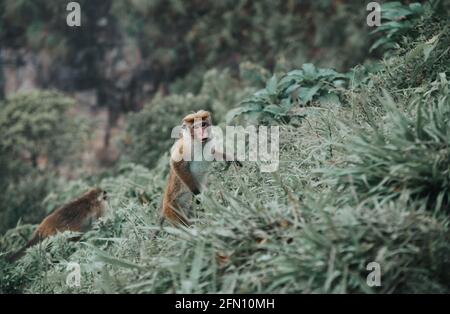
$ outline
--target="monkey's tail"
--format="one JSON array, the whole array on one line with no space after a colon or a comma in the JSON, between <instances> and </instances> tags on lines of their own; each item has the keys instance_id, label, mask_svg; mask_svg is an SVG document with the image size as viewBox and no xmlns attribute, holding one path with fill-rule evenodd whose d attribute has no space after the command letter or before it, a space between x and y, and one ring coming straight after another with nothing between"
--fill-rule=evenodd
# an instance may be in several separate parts
<instances>
[{"instance_id":1,"label":"monkey's tail","mask_svg":"<svg viewBox=\"0 0 450 314\"><path fill-rule=\"evenodd\" d=\"M152 235L151 233L150 235L150 240L152 241L158 236L162 229L163 225L167 218L166 217L163 213L163 200L162 200L160 205L160 209L161 217L159 223L159 229L155 230ZM181 214L177 214L177 212L175 209L174 212L177 217L185 226L189 226L190 224L186 218Z\"/></svg>"},{"instance_id":2,"label":"monkey's tail","mask_svg":"<svg viewBox=\"0 0 450 314\"><path fill-rule=\"evenodd\" d=\"M28 248L36 244L40 241L40 237L36 235L35 234L29 242L23 247L19 250L17 252L13 253L6 257L6 259L9 263L13 263L20 259L25 253Z\"/></svg>"},{"instance_id":3,"label":"monkey's tail","mask_svg":"<svg viewBox=\"0 0 450 314\"><path fill-rule=\"evenodd\" d=\"M15 262L23 256L27 248L25 245L23 248L22 248L18 251L6 257L6 259L9 263L13 263Z\"/></svg>"}]
</instances>

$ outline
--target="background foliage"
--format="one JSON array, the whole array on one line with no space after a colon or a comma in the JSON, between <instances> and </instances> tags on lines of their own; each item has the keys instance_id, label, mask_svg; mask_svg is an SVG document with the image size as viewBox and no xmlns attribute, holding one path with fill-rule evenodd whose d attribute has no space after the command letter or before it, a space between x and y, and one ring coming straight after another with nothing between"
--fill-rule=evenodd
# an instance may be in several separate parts
<instances>
[{"instance_id":1,"label":"background foliage","mask_svg":"<svg viewBox=\"0 0 450 314\"><path fill-rule=\"evenodd\" d=\"M140 1L110 2L108 18L115 19L124 38L132 39L152 69L162 80L154 97L145 101L141 111L124 117L126 128L119 134L122 156L116 164L102 173L71 178L64 175L59 164L71 164L67 147L60 144L67 136L74 139L77 132L65 118L71 100L55 93L22 94L6 99L0 106L0 129L19 138L0 139L0 145L21 148L13 151L0 149L1 182L8 192L1 203L12 218L0 241L0 291L32 293L384 293L449 293L450 246L449 213L450 149L448 1L433 1L426 3L385 3L384 26L372 34L362 28L367 13L362 3L331 1L297 2L253 2L241 0L220 2ZM175 228L165 225L157 238L151 236L158 228L158 211L168 169L168 150L173 141L169 134L186 113L198 109L212 110L215 124L272 124L280 126L280 167L275 173L260 173L258 163L246 162L241 170L214 163L209 189L201 196L201 204L195 205L193 227ZM8 264L2 256L21 248L40 219L24 217L45 213L73 198L92 185L99 185L111 194L108 213L79 242L67 241L73 234L65 232L33 246L17 264ZM20 126L35 118L40 122L30 129L56 137L36 146L31 131L21 132L14 119L1 119L7 114L19 117ZM54 142L59 144L45 171L26 158L31 147L40 147L39 155L48 155ZM80 287L68 287L65 282L68 262L80 263L82 274ZM369 287L366 282L368 264L375 261L381 265L381 287ZM370 45L383 58L377 61L367 58ZM153 80L145 75L138 80L143 85ZM23 9L24 1L5 12ZM21 198L33 196L30 207ZM19 223L13 228L19 217L30 224ZM12 103L24 109L16 112Z\"/></svg>"},{"instance_id":2,"label":"background foliage","mask_svg":"<svg viewBox=\"0 0 450 314\"><path fill-rule=\"evenodd\" d=\"M69 110L75 104L73 100L59 93L50 91L34 91L36 92L21 93L8 97L0 105L0 131L2 135L0 139L0 187L2 191L0 198L0 228L2 232L14 226L19 219L25 222L35 222L46 214L41 205L42 201L55 184L56 168L61 167L71 168L77 165L77 160L81 155L80 151L87 136L88 126L76 117L71 116Z\"/></svg>"}]
</instances>

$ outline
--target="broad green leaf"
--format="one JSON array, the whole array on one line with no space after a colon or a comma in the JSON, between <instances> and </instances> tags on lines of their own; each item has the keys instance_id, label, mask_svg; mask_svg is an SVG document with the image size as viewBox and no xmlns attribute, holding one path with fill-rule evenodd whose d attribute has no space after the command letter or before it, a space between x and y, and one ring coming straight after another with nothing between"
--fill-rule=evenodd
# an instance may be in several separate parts
<instances>
[{"instance_id":1,"label":"broad green leaf","mask_svg":"<svg viewBox=\"0 0 450 314\"><path fill-rule=\"evenodd\" d=\"M318 69L318 75L321 77L333 77L338 76L341 74L332 69L324 68L326 69Z\"/></svg>"},{"instance_id":2,"label":"broad green leaf","mask_svg":"<svg viewBox=\"0 0 450 314\"><path fill-rule=\"evenodd\" d=\"M299 89L299 91L298 95L302 103L305 104L311 101L316 94L319 89L320 89L320 85L316 85L312 87L311 88L303 87Z\"/></svg>"},{"instance_id":3,"label":"broad green leaf","mask_svg":"<svg viewBox=\"0 0 450 314\"><path fill-rule=\"evenodd\" d=\"M390 1L385 3L384 2L381 6L381 9L384 10L389 10L398 8L403 6L403 4L401 2L397 1Z\"/></svg>"},{"instance_id":4,"label":"broad green leaf","mask_svg":"<svg viewBox=\"0 0 450 314\"><path fill-rule=\"evenodd\" d=\"M330 92L323 95L318 98L319 102L325 105L341 105L341 102L337 94L333 93L334 92Z\"/></svg>"},{"instance_id":5,"label":"broad green leaf","mask_svg":"<svg viewBox=\"0 0 450 314\"><path fill-rule=\"evenodd\" d=\"M408 8L396 8L398 9L388 10L384 10L384 12L382 8L382 18L390 20L394 20L394 21L407 16L414 14L415 13Z\"/></svg>"},{"instance_id":6,"label":"broad green leaf","mask_svg":"<svg viewBox=\"0 0 450 314\"><path fill-rule=\"evenodd\" d=\"M273 75L268 81L266 85L266 89L270 96L276 94L277 90L277 80L276 75Z\"/></svg>"},{"instance_id":7,"label":"broad green leaf","mask_svg":"<svg viewBox=\"0 0 450 314\"><path fill-rule=\"evenodd\" d=\"M381 46L389 42L390 40L390 39L386 37L382 37L378 39L377 39L371 47L370 47L369 51L371 52Z\"/></svg>"},{"instance_id":8,"label":"broad green leaf","mask_svg":"<svg viewBox=\"0 0 450 314\"><path fill-rule=\"evenodd\" d=\"M270 105L265 107L264 107L263 111L266 112L270 113L276 116L283 115L287 114L286 113L286 108L283 108L279 106L275 105Z\"/></svg>"},{"instance_id":9,"label":"broad green leaf","mask_svg":"<svg viewBox=\"0 0 450 314\"><path fill-rule=\"evenodd\" d=\"M304 73L304 78L307 80L313 80L317 78L317 73L316 69L314 65L310 63L305 63L307 64L303 64L302 68Z\"/></svg>"},{"instance_id":10,"label":"broad green leaf","mask_svg":"<svg viewBox=\"0 0 450 314\"><path fill-rule=\"evenodd\" d=\"M249 103L246 105L241 107L235 108L229 111L228 112L226 115L226 119L227 123L231 122L235 117L241 115L241 114L250 112L254 111L258 112L262 111L262 106L261 104L253 103Z\"/></svg>"},{"instance_id":11,"label":"broad green leaf","mask_svg":"<svg viewBox=\"0 0 450 314\"><path fill-rule=\"evenodd\" d=\"M288 95L295 91L297 89L302 85L299 84L294 84L292 85L286 89L285 93Z\"/></svg>"},{"instance_id":12,"label":"broad green leaf","mask_svg":"<svg viewBox=\"0 0 450 314\"><path fill-rule=\"evenodd\" d=\"M293 104L293 101L292 103L290 96L289 98L285 98L280 102L280 106L287 109L288 110L290 110L292 108Z\"/></svg>"},{"instance_id":13,"label":"broad green leaf","mask_svg":"<svg viewBox=\"0 0 450 314\"><path fill-rule=\"evenodd\" d=\"M409 4L409 6L410 10L414 12L416 14L420 14L424 13L424 9L421 3L416 2L414 3Z\"/></svg>"}]
</instances>

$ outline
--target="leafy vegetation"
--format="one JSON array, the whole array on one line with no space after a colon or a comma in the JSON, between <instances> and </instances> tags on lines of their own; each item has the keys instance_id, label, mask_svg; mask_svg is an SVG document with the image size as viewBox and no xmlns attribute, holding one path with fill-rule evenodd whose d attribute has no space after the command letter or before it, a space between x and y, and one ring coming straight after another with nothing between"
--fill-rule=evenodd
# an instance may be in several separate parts
<instances>
[{"instance_id":1,"label":"leafy vegetation","mask_svg":"<svg viewBox=\"0 0 450 314\"><path fill-rule=\"evenodd\" d=\"M268 119L280 119L286 121L292 114L292 109L297 106L310 106L315 104L334 105L340 105L339 90L345 88L348 82L348 75L339 73L331 69L316 69L313 64L308 63L303 65L301 69L289 72L278 80L276 74L267 81L265 89L259 91L246 100L240 103L241 106L229 112L227 118L229 122L237 116L244 114L251 116L252 122L261 123Z\"/></svg>"},{"instance_id":2,"label":"leafy vegetation","mask_svg":"<svg viewBox=\"0 0 450 314\"><path fill-rule=\"evenodd\" d=\"M360 64L344 74L318 64L307 63L290 70L277 67L269 70L255 62L240 63L238 73L225 69L198 70L192 77L180 77L170 85L168 95L160 94L146 104L141 111L127 116L127 128L123 136L123 156L117 167L97 177L85 177L67 182L52 178L52 192L37 205L49 210L75 197L87 187L96 184L107 190L111 196L108 214L77 242L67 241L73 234L67 232L48 239L28 250L26 255L15 264L9 264L1 257L20 248L32 232L34 225L20 223L0 237L0 291L32 293L434 293L450 293L450 226L449 222L450 178L450 132L448 16L444 14L408 13L426 5L404 5L388 3L385 18L407 16L408 26L392 33L386 28L379 32L399 45L379 62ZM241 169L214 164L209 187L201 196L201 203L194 205L194 225L188 228L164 226L158 236L153 237L154 231L160 229L158 211L168 169L168 150L172 142L170 132L186 113L198 109L212 110L216 124L232 123L277 124L280 128L280 167L273 173L260 173L258 163L246 161ZM69 262L77 262L81 268L81 286L73 287L66 283ZM366 280L369 272L366 265L376 261L381 267L381 286L369 286ZM162 10L159 2L137 2L140 14ZM189 4L174 1L169 4L182 14ZM0 165L9 165L10 159L1 154ZM233 28L237 12L229 17ZM327 7L326 2L318 1L313 5ZM228 2L216 6L226 11ZM205 22L210 16L206 14L198 20ZM152 34L137 34L145 39ZM169 12L159 18L168 20ZM211 53L223 53L211 48Z\"/></svg>"},{"instance_id":3,"label":"leafy vegetation","mask_svg":"<svg viewBox=\"0 0 450 314\"><path fill-rule=\"evenodd\" d=\"M38 168L39 159L46 158L48 163L55 164L60 163L65 156L72 154L79 145L80 138L74 138L75 130L79 128L79 124L70 117L68 113L69 108L75 105L73 100L55 92L45 92L40 92L20 93L8 98L1 105L0 117L1 147L2 151L12 154L19 159L23 159L29 162L33 167Z\"/></svg>"},{"instance_id":4,"label":"leafy vegetation","mask_svg":"<svg viewBox=\"0 0 450 314\"><path fill-rule=\"evenodd\" d=\"M330 177L337 179L344 185L350 185L360 197L375 195L387 199L396 198L407 195L411 199L419 198L424 200L424 208L434 211L449 210L450 172L449 167L450 163L449 146L450 135L448 128L450 124L450 100L448 96L449 83L443 75L442 81L438 83L442 88L441 94L428 102L418 99L413 109L409 109L414 114L407 114L400 112L394 101L389 97L383 101L387 113L386 118L382 125L360 132L352 144L346 146L349 160L349 167L329 173Z\"/></svg>"},{"instance_id":5,"label":"leafy vegetation","mask_svg":"<svg viewBox=\"0 0 450 314\"><path fill-rule=\"evenodd\" d=\"M36 92L19 93L8 98L0 104L0 131L2 135L0 139L0 187L2 191L0 198L1 209L0 214L0 228L2 232L12 227L21 219L26 222L31 222L41 218L47 213L42 208L41 203L53 186L55 174L53 169L58 166L70 167L75 166L87 134L87 126L78 119L70 116L70 110L75 104L74 100L55 92L42 91Z\"/></svg>"},{"instance_id":6,"label":"leafy vegetation","mask_svg":"<svg viewBox=\"0 0 450 314\"><path fill-rule=\"evenodd\" d=\"M381 46L385 51L396 47L397 42L401 40L401 37L411 32L418 19L423 15L425 11L424 6L420 3L416 2L406 5L399 2L389 2L382 5L381 9L383 24L375 29L372 33L383 33L383 36L376 41L369 49L373 50Z\"/></svg>"}]
</instances>

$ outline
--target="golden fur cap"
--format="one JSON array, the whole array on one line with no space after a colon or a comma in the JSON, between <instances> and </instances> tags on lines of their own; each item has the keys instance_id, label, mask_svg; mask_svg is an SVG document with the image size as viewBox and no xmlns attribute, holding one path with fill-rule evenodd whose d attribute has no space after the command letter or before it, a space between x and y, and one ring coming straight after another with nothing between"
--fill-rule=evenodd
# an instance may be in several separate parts
<instances>
[{"instance_id":1,"label":"golden fur cap","mask_svg":"<svg viewBox=\"0 0 450 314\"><path fill-rule=\"evenodd\" d=\"M200 110L195 113L190 114L183 118L182 122L185 123L193 123L195 119L206 119L210 117L210 112L204 110Z\"/></svg>"}]
</instances>

